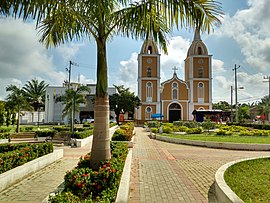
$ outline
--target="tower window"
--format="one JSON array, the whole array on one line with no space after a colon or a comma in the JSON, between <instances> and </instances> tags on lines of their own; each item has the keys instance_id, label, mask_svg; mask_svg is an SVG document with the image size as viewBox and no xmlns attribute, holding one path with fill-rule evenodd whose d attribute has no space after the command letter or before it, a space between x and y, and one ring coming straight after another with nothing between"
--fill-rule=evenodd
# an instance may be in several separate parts
<instances>
[{"instance_id":1,"label":"tower window","mask_svg":"<svg viewBox=\"0 0 270 203\"><path fill-rule=\"evenodd\" d=\"M148 54L152 54L152 46L148 46L147 54L148 52Z\"/></svg>"},{"instance_id":2,"label":"tower window","mask_svg":"<svg viewBox=\"0 0 270 203\"><path fill-rule=\"evenodd\" d=\"M178 83L174 82L172 85L172 99L178 99Z\"/></svg>"},{"instance_id":3,"label":"tower window","mask_svg":"<svg viewBox=\"0 0 270 203\"><path fill-rule=\"evenodd\" d=\"M151 118L152 108L149 106L148 105L145 109L145 120L151 120Z\"/></svg>"},{"instance_id":4,"label":"tower window","mask_svg":"<svg viewBox=\"0 0 270 203\"><path fill-rule=\"evenodd\" d=\"M198 85L198 90L197 88L198 94L198 102L200 103L204 103L204 85L201 81Z\"/></svg>"},{"instance_id":5,"label":"tower window","mask_svg":"<svg viewBox=\"0 0 270 203\"><path fill-rule=\"evenodd\" d=\"M198 55L202 55L202 48L200 47L198 47Z\"/></svg>"},{"instance_id":6,"label":"tower window","mask_svg":"<svg viewBox=\"0 0 270 203\"><path fill-rule=\"evenodd\" d=\"M198 70L198 76L199 78L203 78L203 67L199 67Z\"/></svg>"},{"instance_id":7,"label":"tower window","mask_svg":"<svg viewBox=\"0 0 270 203\"><path fill-rule=\"evenodd\" d=\"M146 102L152 102L152 98L153 90L152 83L151 82L147 82L146 85Z\"/></svg>"},{"instance_id":8,"label":"tower window","mask_svg":"<svg viewBox=\"0 0 270 203\"><path fill-rule=\"evenodd\" d=\"M151 67L148 67L147 70L147 77L152 77L152 71Z\"/></svg>"}]
</instances>

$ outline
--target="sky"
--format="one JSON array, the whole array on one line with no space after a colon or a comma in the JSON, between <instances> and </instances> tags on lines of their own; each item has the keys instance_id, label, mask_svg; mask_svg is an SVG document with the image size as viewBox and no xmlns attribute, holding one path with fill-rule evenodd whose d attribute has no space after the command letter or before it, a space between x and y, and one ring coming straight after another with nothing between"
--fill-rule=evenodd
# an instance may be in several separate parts
<instances>
[{"instance_id":1,"label":"sky","mask_svg":"<svg viewBox=\"0 0 270 203\"><path fill-rule=\"evenodd\" d=\"M238 103L250 103L260 100L263 96L268 95L268 81L263 77L270 75L270 0L219 0L222 4L224 15L221 20L222 24L218 27L214 27L214 31L210 33L204 33L200 36L208 49L208 53L213 55L213 102L226 101L230 103L231 99L231 92L230 87L234 85L234 73L233 69L235 65L240 66L237 72L238 87L242 87L245 89L238 90ZM51 86L61 86L65 80L68 80L68 74L66 70L69 66L69 60L79 65L71 67L71 81L86 84L92 84L96 82L96 47L95 42L87 39L78 42L68 42L55 48L46 49L39 41L40 34L35 28L35 22L24 22L19 19L15 19L11 17L2 17L0 20L0 100L4 100L7 95L6 88L9 84L13 84L21 88L31 79L43 80ZM120 37L115 37L110 41L107 46L109 86L118 85L122 85L137 93L137 57L143 42L144 41ZM178 77L184 80L184 60L186 57L187 51L192 42L194 34L194 30L190 29L175 30L169 37L168 54L166 55L160 51L161 55L161 82L171 78L173 74L172 68L175 66L178 68L177 73Z\"/></svg>"}]
</instances>

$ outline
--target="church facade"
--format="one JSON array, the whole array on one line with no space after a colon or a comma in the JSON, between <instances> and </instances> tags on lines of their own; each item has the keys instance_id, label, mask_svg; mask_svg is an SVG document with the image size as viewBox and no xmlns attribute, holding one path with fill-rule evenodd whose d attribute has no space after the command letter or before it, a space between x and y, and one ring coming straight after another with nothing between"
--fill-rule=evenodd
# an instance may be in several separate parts
<instances>
[{"instance_id":1,"label":"church facade","mask_svg":"<svg viewBox=\"0 0 270 203\"><path fill-rule=\"evenodd\" d=\"M174 68L174 72L172 78L162 82L160 76L160 55L157 46L151 37L145 40L141 48L138 58L138 95L141 100L142 104L136 111L135 116L135 120L139 123L155 119L156 116L163 115L162 120L170 122L181 120L193 120L192 112L195 110L212 110L212 55L209 55L207 48L201 39L199 29L196 28L193 41L187 52L187 56L184 62L184 80L179 78L176 73L176 68ZM158 120L161 118L156 118Z\"/></svg>"}]
</instances>

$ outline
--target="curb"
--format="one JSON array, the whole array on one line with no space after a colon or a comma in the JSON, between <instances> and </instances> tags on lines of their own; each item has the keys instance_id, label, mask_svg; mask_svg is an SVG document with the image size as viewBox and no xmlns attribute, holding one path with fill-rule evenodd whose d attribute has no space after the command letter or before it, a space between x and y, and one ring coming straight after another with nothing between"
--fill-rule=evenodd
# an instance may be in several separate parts
<instances>
[{"instance_id":1,"label":"curb","mask_svg":"<svg viewBox=\"0 0 270 203\"><path fill-rule=\"evenodd\" d=\"M161 141L171 142L169 143L183 144L197 146L212 148L223 149L239 150L258 151L270 151L270 144L250 144L246 143L246 144L242 143L238 143L218 142L203 141L193 140L185 140L181 139L162 136L156 134L153 136L151 137Z\"/></svg>"},{"instance_id":2,"label":"curb","mask_svg":"<svg viewBox=\"0 0 270 203\"><path fill-rule=\"evenodd\" d=\"M126 160L122 175L120 183L118 190L116 199L115 203L126 203L128 202L129 194L130 175L131 171L132 155L132 149L129 149L129 151Z\"/></svg>"},{"instance_id":3,"label":"curb","mask_svg":"<svg viewBox=\"0 0 270 203\"><path fill-rule=\"evenodd\" d=\"M1 191L21 180L27 176L51 164L57 160L63 157L63 149L55 149L52 153L45 155L22 165L12 169L4 173L0 174L0 180L1 184L0 185L0 191Z\"/></svg>"},{"instance_id":4,"label":"curb","mask_svg":"<svg viewBox=\"0 0 270 203\"><path fill-rule=\"evenodd\" d=\"M240 162L257 159L264 158L270 158L270 156L261 156L263 157L258 157L252 158L242 159L230 162L220 167L217 171L215 175L215 195L218 203L244 203L244 201L237 196L226 183L224 179L224 174L227 169L231 166Z\"/></svg>"}]
</instances>

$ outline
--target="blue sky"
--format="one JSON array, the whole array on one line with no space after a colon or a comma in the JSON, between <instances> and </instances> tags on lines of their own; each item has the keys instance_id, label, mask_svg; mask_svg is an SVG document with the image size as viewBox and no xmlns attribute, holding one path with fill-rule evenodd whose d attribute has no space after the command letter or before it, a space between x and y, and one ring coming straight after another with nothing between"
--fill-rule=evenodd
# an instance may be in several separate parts
<instances>
[{"instance_id":1,"label":"blue sky","mask_svg":"<svg viewBox=\"0 0 270 203\"><path fill-rule=\"evenodd\" d=\"M238 91L238 99L239 103L256 101L268 94L268 84L263 82L263 76L270 76L270 6L270 0L223 0L221 2L225 15L222 21L222 25L209 34L202 34L202 38L208 49L209 54L213 55L213 101L216 102L223 100L230 102L230 86L233 85L234 80L232 68L236 64L242 66L238 71L238 86L243 86L244 89ZM0 99L4 99L7 94L5 89L8 84L14 84L22 87L26 81L35 78L40 80L44 80L51 85L61 85L68 77L66 70L70 60L80 65L77 67L73 66L71 80L77 82L79 77L81 83L95 83L96 79L96 49L94 41L90 42L86 40L74 43L67 43L56 48L45 49L43 45L38 42L38 36L34 23L24 23L20 20L15 20L12 18L0 18ZM123 85L130 88L133 91L137 92L137 56L143 42L121 37L115 37L108 44L107 53L108 57L109 77L109 85ZM186 53L193 39L193 30L181 30L175 30L169 38L169 51L168 55L161 54L161 80L164 81L172 77L174 65L178 67L177 75L183 80L183 62L186 56Z\"/></svg>"}]
</instances>

